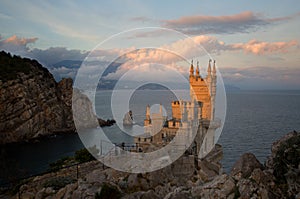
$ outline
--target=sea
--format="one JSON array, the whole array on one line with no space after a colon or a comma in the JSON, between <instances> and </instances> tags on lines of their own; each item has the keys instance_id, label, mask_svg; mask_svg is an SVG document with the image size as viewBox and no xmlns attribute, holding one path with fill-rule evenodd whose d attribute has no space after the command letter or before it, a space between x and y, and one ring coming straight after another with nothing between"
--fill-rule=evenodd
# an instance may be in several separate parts
<instances>
[{"instance_id":1,"label":"sea","mask_svg":"<svg viewBox=\"0 0 300 199\"><path fill-rule=\"evenodd\" d=\"M226 92L226 99L227 109L223 129L217 143L222 145L224 154L221 162L225 172L229 172L233 165L243 153L249 152L254 154L261 163L264 163L267 158L271 153L271 147L272 143L289 132L296 130L300 132L300 91L296 90L266 90L254 91L235 90ZM0 186L9 180L39 174L45 172L49 169L49 164L63 157L74 155L75 151L84 147L80 137L76 134L61 134L41 139L35 142L12 144L5 145L0 147ZM178 98L171 92L163 90L141 90L132 94L129 100L118 95L113 95L112 91L97 91L95 99L95 107L97 115L103 119L122 118L124 111L119 114L117 110L132 110L134 119L137 125L142 125L145 114L147 104L156 104L150 110L156 112L159 108L159 104L162 104L164 113L171 118L171 106L170 102ZM113 143L132 143L133 139L127 134L122 132L117 124L112 126L102 128L105 133ZM187 92L181 92L182 96L189 94ZM91 135L96 132L91 131Z\"/></svg>"}]
</instances>

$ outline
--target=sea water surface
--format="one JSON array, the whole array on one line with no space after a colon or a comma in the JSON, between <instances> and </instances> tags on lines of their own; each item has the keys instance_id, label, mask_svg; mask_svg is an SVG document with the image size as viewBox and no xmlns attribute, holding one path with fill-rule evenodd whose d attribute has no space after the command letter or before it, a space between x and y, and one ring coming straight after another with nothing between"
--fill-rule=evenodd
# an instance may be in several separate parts
<instances>
[{"instance_id":1,"label":"sea water surface","mask_svg":"<svg viewBox=\"0 0 300 199\"><path fill-rule=\"evenodd\" d=\"M225 171L229 172L234 163L243 153L248 152L254 153L259 160L263 163L270 154L271 144L285 134L294 130L300 131L300 91L227 91L227 115L222 133L218 143L223 146L224 156L222 162ZM63 157L73 155L75 151L84 147L77 133L68 135L58 135L51 138L43 139L36 143L31 143L11 144L0 147L0 185L3 179L9 179L38 174L45 171L49 168L49 163L53 162ZM148 91L139 91L132 96L125 110L130 109L134 112L134 118L136 123L142 125L145 113L145 109L146 105L155 102L163 105L170 118L171 104L169 103L177 98L173 94L165 91ZM98 91L96 95L96 103L95 105L97 114L104 119L111 119L112 117L110 96L112 91ZM128 143L133 142L132 138L126 134L121 133L117 125L103 128L106 133L113 142L118 143L124 142ZM124 99L120 98L117 103L121 108ZM124 117L122 115L117 117Z\"/></svg>"}]
</instances>

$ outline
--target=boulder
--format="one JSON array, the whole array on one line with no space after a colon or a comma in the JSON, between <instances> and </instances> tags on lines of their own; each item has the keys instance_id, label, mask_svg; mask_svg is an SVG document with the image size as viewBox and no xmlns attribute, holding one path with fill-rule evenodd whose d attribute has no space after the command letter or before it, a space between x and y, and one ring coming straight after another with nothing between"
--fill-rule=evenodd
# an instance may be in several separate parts
<instances>
[{"instance_id":1,"label":"boulder","mask_svg":"<svg viewBox=\"0 0 300 199\"><path fill-rule=\"evenodd\" d=\"M248 178L251 174L254 169L258 168L263 169L263 166L252 153L244 153L240 158L234 165L230 173L230 174L234 179L238 180L242 178Z\"/></svg>"}]
</instances>

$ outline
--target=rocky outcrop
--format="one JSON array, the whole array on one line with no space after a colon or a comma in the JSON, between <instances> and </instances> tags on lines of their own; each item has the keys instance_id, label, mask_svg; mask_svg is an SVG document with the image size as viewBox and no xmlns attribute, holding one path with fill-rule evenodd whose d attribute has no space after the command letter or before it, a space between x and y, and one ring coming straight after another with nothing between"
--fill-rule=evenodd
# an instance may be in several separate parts
<instances>
[{"instance_id":1,"label":"rocky outcrop","mask_svg":"<svg viewBox=\"0 0 300 199\"><path fill-rule=\"evenodd\" d=\"M244 153L240 158L234 165L230 173L230 175L235 177L236 180L240 180L242 178L247 178L250 176L254 169L259 168L257 169L262 169L263 167L262 165L256 158L252 153Z\"/></svg>"},{"instance_id":2,"label":"rocky outcrop","mask_svg":"<svg viewBox=\"0 0 300 199\"><path fill-rule=\"evenodd\" d=\"M299 155L300 133L292 132L273 144L272 149L272 153L267 162L266 166L261 165L254 155L249 153L245 154L237 161L230 174L219 173L214 175L210 180L199 173L214 173L210 170L204 170L200 166L204 160L207 166L216 164L220 157L220 146L217 146L207 157L197 162L191 161L194 157L186 155L183 156L169 166L154 172L141 174L133 174L120 172L110 168L106 169L96 162L86 163L80 166L80 178L74 182L65 175L69 172L64 171L55 175L53 173L33 178L30 182L21 186L19 193L20 198L123 198L130 199L137 198L163 198L167 199L182 198L227 198L231 199L238 198L244 199L257 198L265 199L294 198L300 198L299 179ZM282 163L286 164L288 170L283 170L282 176L277 176L277 165ZM71 182L66 184L67 179ZM294 155L291 160L290 155ZM76 167L72 169L76 172ZM85 174L84 171L90 171ZM282 164L282 168L286 168Z\"/></svg>"},{"instance_id":3,"label":"rocky outcrop","mask_svg":"<svg viewBox=\"0 0 300 199\"><path fill-rule=\"evenodd\" d=\"M75 127L72 114L72 94L73 90L72 85L72 79L62 79L58 84L54 79L52 75L47 69L42 67L37 61L10 55L4 52L0 52L0 72L1 70L0 80L0 144L30 140L42 136L62 132L75 132ZM90 102L86 96L75 90L75 99L81 99L80 103L84 102L86 108L93 110ZM89 114L97 120L92 110Z\"/></svg>"}]
</instances>

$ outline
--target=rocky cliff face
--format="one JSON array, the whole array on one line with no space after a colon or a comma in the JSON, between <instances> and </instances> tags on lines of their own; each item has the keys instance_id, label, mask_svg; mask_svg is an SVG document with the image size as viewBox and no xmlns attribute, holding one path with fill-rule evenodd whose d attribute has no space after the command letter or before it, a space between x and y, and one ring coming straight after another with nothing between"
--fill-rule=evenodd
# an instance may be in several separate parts
<instances>
[{"instance_id":1,"label":"rocky cliff face","mask_svg":"<svg viewBox=\"0 0 300 199\"><path fill-rule=\"evenodd\" d=\"M128 199L147 198L162 198L167 199L180 198L212 198L249 199L253 198L262 199L300 198L300 158L299 150L300 144L300 133L293 132L288 134L272 145L272 154L269 158L266 165L262 165L253 154L249 153L244 154L240 158L234 165L230 174L222 174L218 163L222 155L222 148L218 145L201 161L195 162L193 156L183 156L169 166L157 171L141 174L133 174L120 172L110 168L104 169L99 162L91 162L80 165L79 171L76 167L56 173L51 173L33 178L19 188L19 198L124 198Z\"/></svg>"},{"instance_id":2,"label":"rocky cliff face","mask_svg":"<svg viewBox=\"0 0 300 199\"><path fill-rule=\"evenodd\" d=\"M72 113L72 79L64 79L57 83L50 72L41 66L37 61L10 55L4 52L0 52L0 144L23 141L49 134L61 132L74 132L75 130ZM85 106L92 110L90 102L86 96L82 95L79 91L75 91L80 103L84 100ZM91 113L93 117L97 118Z\"/></svg>"}]
</instances>

